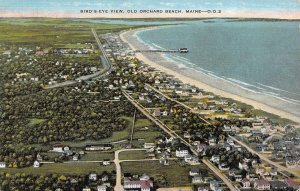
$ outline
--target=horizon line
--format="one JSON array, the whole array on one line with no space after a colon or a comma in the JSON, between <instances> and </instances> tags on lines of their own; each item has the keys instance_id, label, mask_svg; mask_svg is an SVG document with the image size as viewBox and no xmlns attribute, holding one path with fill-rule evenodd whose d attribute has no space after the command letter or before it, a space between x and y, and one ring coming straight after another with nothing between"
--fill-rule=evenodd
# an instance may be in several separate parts
<instances>
[{"instance_id":1,"label":"horizon line","mask_svg":"<svg viewBox=\"0 0 300 191\"><path fill-rule=\"evenodd\" d=\"M40 19L44 18L44 19L48 18L55 19L119 19L123 20L140 19L164 19L208 19L256 19L275 20L300 20L300 18L296 18L268 17L245 17L241 16L239 17L231 16L211 17L72 17L48 16L0 16L0 19L12 18L23 19L35 18Z\"/></svg>"}]
</instances>

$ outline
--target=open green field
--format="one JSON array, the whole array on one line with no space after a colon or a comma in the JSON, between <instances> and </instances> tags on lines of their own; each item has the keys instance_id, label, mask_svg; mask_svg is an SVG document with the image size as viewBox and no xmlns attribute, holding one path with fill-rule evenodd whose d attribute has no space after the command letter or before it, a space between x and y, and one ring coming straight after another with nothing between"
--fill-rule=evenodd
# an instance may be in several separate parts
<instances>
[{"instance_id":1,"label":"open green field","mask_svg":"<svg viewBox=\"0 0 300 191\"><path fill-rule=\"evenodd\" d=\"M46 121L48 119L43 119L34 118L30 119L30 121L28 125L32 126L38 124L40 124Z\"/></svg>"},{"instance_id":2,"label":"open green field","mask_svg":"<svg viewBox=\"0 0 300 191\"><path fill-rule=\"evenodd\" d=\"M135 131L134 134L133 138L136 139L144 139L144 142L154 142L157 137L161 135L162 134L158 131L150 130L146 131Z\"/></svg>"},{"instance_id":3,"label":"open green field","mask_svg":"<svg viewBox=\"0 0 300 191\"><path fill-rule=\"evenodd\" d=\"M113 132L112 136L108 138L102 139L100 142L108 143L113 142L115 142L127 139L130 137L130 128L125 128L125 129L121 131L117 131Z\"/></svg>"},{"instance_id":4,"label":"open green field","mask_svg":"<svg viewBox=\"0 0 300 191\"><path fill-rule=\"evenodd\" d=\"M122 151L124 152L120 152L119 157L120 160L136 160L145 159L147 158L149 153L146 153L146 151Z\"/></svg>"},{"instance_id":5,"label":"open green field","mask_svg":"<svg viewBox=\"0 0 300 191\"><path fill-rule=\"evenodd\" d=\"M137 119L135 123L135 128L139 128L148 127L152 125L152 123L146 118L139 118L141 119Z\"/></svg>"},{"instance_id":6,"label":"open green field","mask_svg":"<svg viewBox=\"0 0 300 191\"><path fill-rule=\"evenodd\" d=\"M100 142L108 143L115 142L123 140L126 140L130 138L131 129L132 125L132 117L122 116L124 117L120 117L128 121L128 125L125 129L121 131L117 131L113 132L112 136L108 138L100 140L102 141Z\"/></svg>"},{"instance_id":7,"label":"open green field","mask_svg":"<svg viewBox=\"0 0 300 191\"><path fill-rule=\"evenodd\" d=\"M273 114L260 110L254 109L256 110L252 110L253 114L257 115L258 116L265 116L267 117L274 122L284 126L289 124L294 125L295 125L299 124L291 120L285 118L281 118L280 116Z\"/></svg>"},{"instance_id":8,"label":"open green field","mask_svg":"<svg viewBox=\"0 0 300 191\"><path fill-rule=\"evenodd\" d=\"M154 131L153 128L149 127L150 126L151 126L151 122L147 119L141 118L143 119L137 119L135 124L135 128L133 136L133 139L145 139L146 142L150 142L154 141L157 136L161 135L162 134L158 131ZM132 126L132 122L133 118L131 117L125 117L125 116L121 118L128 120L128 125L124 130L120 131L115 131L111 137L104 139L100 140L100 142L107 143L130 139L131 130ZM150 128L146 131L139 131L139 129L144 127L146 126Z\"/></svg>"},{"instance_id":9,"label":"open green field","mask_svg":"<svg viewBox=\"0 0 300 191\"><path fill-rule=\"evenodd\" d=\"M161 132L160 132L155 128L150 120L146 118L138 118L135 123L135 127L133 137L134 140L140 139L144 139L144 142L154 142L157 137L161 135ZM146 128L144 127L148 127L148 130L144 130L141 128Z\"/></svg>"},{"instance_id":10,"label":"open green field","mask_svg":"<svg viewBox=\"0 0 300 191\"><path fill-rule=\"evenodd\" d=\"M5 172L13 174L16 173L34 174L38 174L42 175L54 173L61 174L87 174L91 172L95 172L99 174L100 174L105 171L110 172L115 169L114 166L115 165L103 166L99 163L89 163L77 162L73 162L71 163L63 163L43 164L40 168L36 168L30 167L20 169L14 168L10 168L0 169L0 172Z\"/></svg>"},{"instance_id":11,"label":"open green field","mask_svg":"<svg viewBox=\"0 0 300 191\"><path fill-rule=\"evenodd\" d=\"M74 49L79 48L88 49L93 47L90 45L84 44L78 43L80 44L76 43L78 44L61 44L60 47L63 48L69 48L71 49L76 48Z\"/></svg>"},{"instance_id":12,"label":"open green field","mask_svg":"<svg viewBox=\"0 0 300 191\"><path fill-rule=\"evenodd\" d=\"M166 166L162 165L157 161L143 161L139 162L125 162L121 163L122 171L122 173L141 174L145 173L151 177L155 177L154 178L163 175L165 178L167 183L165 185L161 185L159 186L166 187L190 185L189 174L189 167L185 166L180 166L177 162L173 161L170 161L170 165Z\"/></svg>"},{"instance_id":13,"label":"open green field","mask_svg":"<svg viewBox=\"0 0 300 191\"><path fill-rule=\"evenodd\" d=\"M91 34L91 28L95 28L98 34L102 34L110 32L117 32L126 29L132 28L132 26L122 25L104 24L100 24L92 23L81 21L74 21L71 19L45 19L47 18L39 19L38 18L32 19L28 18L20 19L8 19L0 19L0 42L4 43L8 43L16 45L21 44L31 45L35 45L44 46L41 48L54 47L63 47L60 45L66 45L66 47L78 47L77 43L94 42L94 38Z\"/></svg>"},{"instance_id":14,"label":"open green field","mask_svg":"<svg viewBox=\"0 0 300 191\"><path fill-rule=\"evenodd\" d=\"M100 152L97 151L93 152L87 152L81 157L80 161L101 161L106 159L113 160L114 160L114 152Z\"/></svg>"}]
</instances>

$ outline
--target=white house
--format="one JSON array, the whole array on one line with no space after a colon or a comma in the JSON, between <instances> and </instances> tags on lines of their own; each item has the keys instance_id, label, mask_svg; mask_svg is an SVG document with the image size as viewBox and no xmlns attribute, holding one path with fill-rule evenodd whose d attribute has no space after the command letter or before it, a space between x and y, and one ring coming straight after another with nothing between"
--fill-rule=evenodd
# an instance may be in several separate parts
<instances>
[{"instance_id":1,"label":"white house","mask_svg":"<svg viewBox=\"0 0 300 191\"><path fill-rule=\"evenodd\" d=\"M251 188L251 184L249 180L246 178L245 177L242 181L243 188Z\"/></svg>"},{"instance_id":2,"label":"white house","mask_svg":"<svg viewBox=\"0 0 300 191\"><path fill-rule=\"evenodd\" d=\"M225 163L221 163L223 164L219 164L218 167L221 171L228 171L230 169L228 165Z\"/></svg>"},{"instance_id":3,"label":"white house","mask_svg":"<svg viewBox=\"0 0 300 191\"><path fill-rule=\"evenodd\" d=\"M194 176L199 175L199 169L197 168L192 168L189 172L190 177L191 176Z\"/></svg>"},{"instance_id":4,"label":"white house","mask_svg":"<svg viewBox=\"0 0 300 191\"><path fill-rule=\"evenodd\" d=\"M97 174L96 173L93 173L89 174L89 180L91 180L96 181L97 179Z\"/></svg>"},{"instance_id":5,"label":"white house","mask_svg":"<svg viewBox=\"0 0 300 191\"><path fill-rule=\"evenodd\" d=\"M38 161L34 161L33 167L35 168L39 168L40 166L40 162Z\"/></svg>"},{"instance_id":6,"label":"white house","mask_svg":"<svg viewBox=\"0 0 300 191\"><path fill-rule=\"evenodd\" d=\"M144 101L145 99L146 98L142 95L140 95L139 98L139 100Z\"/></svg>"},{"instance_id":7,"label":"white house","mask_svg":"<svg viewBox=\"0 0 300 191\"><path fill-rule=\"evenodd\" d=\"M218 155L213 155L210 160L211 161L215 163L219 163L220 159L220 156Z\"/></svg>"},{"instance_id":8,"label":"white house","mask_svg":"<svg viewBox=\"0 0 300 191\"><path fill-rule=\"evenodd\" d=\"M176 157L182 158L188 155L189 155L189 151L185 148L178 147L180 148L176 149Z\"/></svg>"},{"instance_id":9,"label":"white house","mask_svg":"<svg viewBox=\"0 0 300 191\"><path fill-rule=\"evenodd\" d=\"M106 191L107 189L108 188L104 185L100 185L98 186L97 187L97 191Z\"/></svg>"},{"instance_id":10,"label":"white house","mask_svg":"<svg viewBox=\"0 0 300 191\"><path fill-rule=\"evenodd\" d=\"M229 145L234 146L235 145L233 140L229 138L227 138L227 142Z\"/></svg>"},{"instance_id":11,"label":"white house","mask_svg":"<svg viewBox=\"0 0 300 191\"><path fill-rule=\"evenodd\" d=\"M192 93L196 93L197 91L197 89L195 88L191 88Z\"/></svg>"},{"instance_id":12,"label":"white house","mask_svg":"<svg viewBox=\"0 0 300 191\"><path fill-rule=\"evenodd\" d=\"M259 179L258 181L257 179L254 183L254 188L258 190L270 190L270 184L267 180L263 179Z\"/></svg>"},{"instance_id":13,"label":"white house","mask_svg":"<svg viewBox=\"0 0 300 191\"><path fill-rule=\"evenodd\" d=\"M155 147L156 146L155 143L144 143L144 148L146 149L150 149Z\"/></svg>"},{"instance_id":14,"label":"white house","mask_svg":"<svg viewBox=\"0 0 300 191\"><path fill-rule=\"evenodd\" d=\"M0 168L6 168L6 163L4 162L0 162Z\"/></svg>"},{"instance_id":15,"label":"white house","mask_svg":"<svg viewBox=\"0 0 300 191\"><path fill-rule=\"evenodd\" d=\"M53 146L53 149L51 149L55 152L63 152L64 150L63 151L63 146L61 145L57 145Z\"/></svg>"},{"instance_id":16,"label":"white house","mask_svg":"<svg viewBox=\"0 0 300 191\"><path fill-rule=\"evenodd\" d=\"M163 111L162 114L163 116L167 116L168 115L168 111Z\"/></svg>"},{"instance_id":17,"label":"white house","mask_svg":"<svg viewBox=\"0 0 300 191\"><path fill-rule=\"evenodd\" d=\"M239 165L239 169L244 170L242 169L248 170L249 168L247 164L248 163L243 163L239 162L238 167Z\"/></svg>"},{"instance_id":18,"label":"white house","mask_svg":"<svg viewBox=\"0 0 300 191\"><path fill-rule=\"evenodd\" d=\"M188 138L187 139L191 138L191 134L189 132L185 132L184 134L184 138Z\"/></svg>"},{"instance_id":19,"label":"white house","mask_svg":"<svg viewBox=\"0 0 300 191\"><path fill-rule=\"evenodd\" d=\"M105 166L110 165L110 161L109 160L105 160L101 163Z\"/></svg>"},{"instance_id":20,"label":"white house","mask_svg":"<svg viewBox=\"0 0 300 191\"><path fill-rule=\"evenodd\" d=\"M210 138L209 141L209 145L212 146L216 145L216 139L214 138Z\"/></svg>"},{"instance_id":21,"label":"white house","mask_svg":"<svg viewBox=\"0 0 300 191\"><path fill-rule=\"evenodd\" d=\"M195 175L192 179L192 183L195 184L203 183L203 177L200 175Z\"/></svg>"}]
</instances>

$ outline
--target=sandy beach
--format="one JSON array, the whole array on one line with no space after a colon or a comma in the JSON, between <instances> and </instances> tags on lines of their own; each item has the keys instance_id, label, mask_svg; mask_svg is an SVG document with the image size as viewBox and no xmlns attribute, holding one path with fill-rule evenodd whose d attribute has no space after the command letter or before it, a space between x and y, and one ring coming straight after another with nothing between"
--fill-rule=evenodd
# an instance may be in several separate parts
<instances>
[{"instance_id":1,"label":"sandy beach","mask_svg":"<svg viewBox=\"0 0 300 191\"><path fill-rule=\"evenodd\" d=\"M260 109L267 112L272 113L277 115L294 121L300 123L300 116L294 114L290 112L279 109L273 106L267 105L264 101L268 100L269 103L275 103L281 101L274 98L274 100L269 100L271 99L263 96L259 97L260 101L255 100L250 98L258 95L251 95L251 92L247 92L247 90L242 90L244 94L241 95L248 95L248 97L243 97L239 95L222 90L218 88L213 87L204 82L206 78L210 78L209 76L205 76L205 74L193 73L195 72L180 66L176 66L169 61L166 61L162 54L156 53L147 54L143 53L136 53L137 58L142 61L146 64L151 66L159 70L175 77L179 79L183 82L188 84L193 85L208 92L211 92L219 96L229 98L251 105L256 109ZM125 31L120 34L120 38L130 46L133 50L149 48L147 46L138 40L136 33L142 30L150 30L155 27L145 28ZM226 84L222 81L217 79L210 79L224 87L228 87L228 84ZM283 107L296 107L291 105L283 105ZM232 92L237 91L235 92L242 91L239 89L233 90Z\"/></svg>"}]
</instances>

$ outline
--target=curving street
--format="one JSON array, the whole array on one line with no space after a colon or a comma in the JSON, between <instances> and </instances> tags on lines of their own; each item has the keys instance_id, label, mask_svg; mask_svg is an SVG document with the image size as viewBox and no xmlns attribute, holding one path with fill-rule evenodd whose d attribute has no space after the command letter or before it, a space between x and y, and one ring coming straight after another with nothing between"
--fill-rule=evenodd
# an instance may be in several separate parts
<instances>
[{"instance_id":1,"label":"curving street","mask_svg":"<svg viewBox=\"0 0 300 191\"><path fill-rule=\"evenodd\" d=\"M102 70L89 75L85 75L77 78L74 80L70 80L55 84L45 87L45 89L51 89L56 88L73 85L81 81L90 80L90 79L99 78L107 75L111 72L112 68L112 65L110 61L107 56L107 55L103 47L95 30L92 28L91 30L93 35L95 38L100 51L102 54L100 57L100 63L102 63L103 68Z\"/></svg>"}]
</instances>

